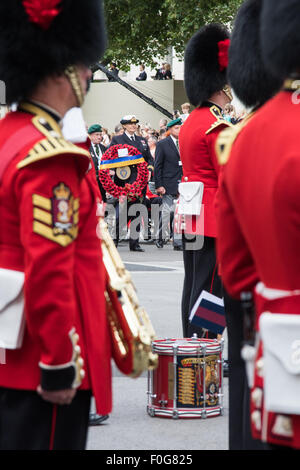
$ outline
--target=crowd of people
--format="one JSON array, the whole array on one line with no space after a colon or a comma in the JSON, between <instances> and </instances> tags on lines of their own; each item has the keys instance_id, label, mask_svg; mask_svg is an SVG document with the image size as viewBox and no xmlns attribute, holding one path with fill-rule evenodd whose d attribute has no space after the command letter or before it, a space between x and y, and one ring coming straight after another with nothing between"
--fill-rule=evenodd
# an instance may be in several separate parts
<instances>
[{"instance_id":1,"label":"crowd of people","mask_svg":"<svg viewBox=\"0 0 300 470\"><path fill-rule=\"evenodd\" d=\"M170 132L167 128L168 118L162 118L155 127L150 122L138 123L136 131L137 135L146 139L151 148L151 152L155 158L155 150L157 142L169 136ZM109 146L113 137L124 133L124 127L118 122L114 128L115 129L110 130L107 128L100 125L101 129L101 142L107 149ZM241 111L237 112L234 106L231 104L224 108L223 117L225 119L233 124L237 124L245 117L246 113L245 108ZM181 106L181 112L177 109L173 111L173 119L180 118L183 124L188 117L192 109L191 103L183 103Z\"/></svg>"},{"instance_id":2,"label":"crowd of people","mask_svg":"<svg viewBox=\"0 0 300 470\"><path fill-rule=\"evenodd\" d=\"M170 63L163 62L160 68L156 69L156 73L153 77L154 80L171 80L173 77ZM109 65L107 76L109 82L114 82L119 75L119 70L116 62L111 62ZM139 64L139 74L136 78L136 81L147 81L148 75L145 69L145 64Z\"/></svg>"},{"instance_id":3,"label":"crowd of people","mask_svg":"<svg viewBox=\"0 0 300 470\"><path fill-rule=\"evenodd\" d=\"M176 110L173 114L173 120L169 121L165 118L161 119L155 129L150 123L140 124L134 115L130 117L136 121L132 124L123 119L120 123L115 126L114 133L110 134L99 125L92 125L87 129L92 142L91 151L95 157L94 143L100 146L101 154L94 162L98 182L103 199L108 203L118 207L117 201L104 191L99 179L99 170L102 156L106 149L117 143L132 144L128 137L130 137L128 126L133 127L132 133L137 141L141 140L144 145L143 152L144 158L149 151L147 161L151 160L148 185L145 191L143 202L147 208L148 218L142 220L143 229L140 236L149 243L155 243L159 249L171 239L176 250L181 249L181 244L176 242L173 231L174 209L174 202L178 196L178 184L182 175L180 171L174 171L172 166L180 170L180 158L178 145L176 145L180 128L184 120L188 117L191 107L189 103L183 103L182 108L182 115ZM113 238L119 240L119 232L117 236L113 231L120 229L116 225L119 220L118 213L110 210L108 220ZM168 166L165 160L161 161L161 154L160 150L164 146L160 143L165 140L171 143L166 156L171 154L170 159L174 158L171 152L175 153L174 163ZM151 210L154 204L162 209L159 216L162 225L159 229L154 222ZM172 182L173 189L166 206L165 203L167 197L161 180ZM122 232L124 237L130 236L130 230L125 227ZM133 249L133 243L130 243L131 249ZM111 178L115 178L114 171ZM139 250L143 250L137 245ZM174 135L174 126L176 130Z\"/></svg>"},{"instance_id":4,"label":"crowd of people","mask_svg":"<svg viewBox=\"0 0 300 470\"><path fill-rule=\"evenodd\" d=\"M149 218L142 221L143 229L140 235L142 240L146 240L149 243L156 243L157 248L162 248L164 244L171 240L177 249L181 249L181 244L174 241L174 233L173 229L174 219L175 203L178 197L178 187L182 174L176 171L171 167L174 165L167 163L169 153L175 164L175 168L178 167L178 158L172 157L172 151L178 154L180 165L181 164L179 147L177 143L179 134L174 137L173 134L174 128L170 123L175 122L178 132L192 111L192 107L190 103L186 102L181 105L181 113L178 109L173 111L173 118L171 121L166 118L161 118L156 127L152 126L150 122L140 123L138 120L134 125L134 135L144 141L146 146L149 150L153 161L153 169L151 168L148 185L145 194L144 203L148 210ZM88 133L92 142L91 151L95 159L95 168L97 176L97 180L100 187L103 198L110 204L116 204L116 200L104 191L99 179L99 166L103 155L108 148L117 143L125 143L130 144L130 142L123 138L119 139L119 136L126 134L126 124L117 123L112 133L99 124L94 124L88 127ZM244 112L238 115L237 114L233 105L229 104L225 106L222 117L232 124L236 124L241 121ZM159 205L163 216L163 228L159 231L155 226L151 211L153 204ZM168 209L166 212L166 207L163 200L167 197L161 194L160 187L164 185L157 183L163 179L169 183L171 181L173 185L173 190L167 205ZM108 220L112 236L116 227L117 214L110 210ZM172 143L162 161L161 150L165 145L160 143L166 139ZM129 229L123 228L122 233L122 238L129 238ZM99 145L100 152L97 156L94 148L94 144ZM113 178L114 174L111 172Z\"/></svg>"},{"instance_id":5,"label":"crowd of people","mask_svg":"<svg viewBox=\"0 0 300 470\"><path fill-rule=\"evenodd\" d=\"M164 215L163 202L166 197L163 193L162 184L157 183L158 174L163 171L165 180L171 179L175 186L172 196L172 203L177 196L178 186L181 176L180 172L172 172L172 168L168 169L164 162L159 163L158 155L163 140L171 141L172 145L168 152L176 152L175 166L179 168L180 157L178 148L173 142L171 137L176 126L178 132L182 123L181 118L169 121L162 118L158 124L159 131L155 129L148 123L141 125L135 116L124 116L115 128L115 132L109 136L108 146L104 146L104 139L107 135L99 124L94 124L87 129L92 143L91 148L97 179L103 200L107 202L107 214L112 235L117 246L120 238L128 236L131 251L144 251L139 245L140 225L136 241L132 240L130 227L125 226L120 234L119 219L120 204L112 195L105 191L99 177L99 173L106 149L118 144L122 144L134 146L140 150L148 164L149 172L148 183L144 190L143 197L143 203L147 209L147 217L142 217L143 230L141 230L141 237L149 243L156 243L158 248L163 248L163 244L170 239L174 239L172 219L174 210L168 210L171 216L169 220L163 217L163 227L157 227L153 221L152 210L153 205L161 207ZM115 181L117 177L115 171L111 170L111 178ZM133 181L131 171L126 182ZM181 249L178 245L174 243L174 249ZM117 184L124 184L117 178ZM137 169L131 168L135 174ZM114 211L110 206L113 205Z\"/></svg>"}]
</instances>

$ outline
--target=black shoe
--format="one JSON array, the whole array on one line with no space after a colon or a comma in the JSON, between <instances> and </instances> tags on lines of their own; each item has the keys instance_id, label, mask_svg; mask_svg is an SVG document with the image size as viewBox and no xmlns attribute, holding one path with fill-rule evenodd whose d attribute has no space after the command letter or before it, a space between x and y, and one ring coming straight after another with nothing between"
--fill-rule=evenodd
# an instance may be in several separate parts
<instances>
[{"instance_id":1,"label":"black shoe","mask_svg":"<svg viewBox=\"0 0 300 470\"><path fill-rule=\"evenodd\" d=\"M144 242L146 244L151 245L149 244L154 244L155 242L156 241L150 238L149 239L145 239Z\"/></svg>"},{"instance_id":2,"label":"black shoe","mask_svg":"<svg viewBox=\"0 0 300 470\"><path fill-rule=\"evenodd\" d=\"M229 377L229 364L227 360L224 360L223 365L223 376L225 377Z\"/></svg>"},{"instance_id":3,"label":"black shoe","mask_svg":"<svg viewBox=\"0 0 300 470\"><path fill-rule=\"evenodd\" d=\"M182 246L175 246L174 245L173 250L178 251L183 251L183 250Z\"/></svg>"},{"instance_id":4,"label":"black shoe","mask_svg":"<svg viewBox=\"0 0 300 470\"><path fill-rule=\"evenodd\" d=\"M95 413L90 413L89 418L89 426L96 426L101 424L109 418L109 415L99 415Z\"/></svg>"},{"instance_id":5,"label":"black shoe","mask_svg":"<svg viewBox=\"0 0 300 470\"><path fill-rule=\"evenodd\" d=\"M135 246L137 247L130 248L130 251L138 252L142 252L146 251L139 246Z\"/></svg>"},{"instance_id":6,"label":"black shoe","mask_svg":"<svg viewBox=\"0 0 300 470\"><path fill-rule=\"evenodd\" d=\"M161 249L162 247L163 249L163 242L161 241L156 241L156 243L155 243L157 248Z\"/></svg>"}]
</instances>

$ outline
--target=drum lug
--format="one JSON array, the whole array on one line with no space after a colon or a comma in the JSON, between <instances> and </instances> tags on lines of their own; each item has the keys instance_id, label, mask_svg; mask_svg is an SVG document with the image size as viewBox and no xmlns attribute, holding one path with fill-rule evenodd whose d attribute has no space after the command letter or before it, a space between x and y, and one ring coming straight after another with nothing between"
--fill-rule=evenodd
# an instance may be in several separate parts
<instances>
[{"instance_id":1,"label":"drum lug","mask_svg":"<svg viewBox=\"0 0 300 470\"><path fill-rule=\"evenodd\" d=\"M201 411L201 418L206 419L207 417L207 413L205 409Z\"/></svg>"},{"instance_id":2,"label":"drum lug","mask_svg":"<svg viewBox=\"0 0 300 470\"><path fill-rule=\"evenodd\" d=\"M161 400L160 399L159 404L163 407L167 406L168 402L167 400ZM156 398L156 395L155 396Z\"/></svg>"},{"instance_id":3,"label":"drum lug","mask_svg":"<svg viewBox=\"0 0 300 470\"><path fill-rule=\"evenodd\" d=\"M147 410L148 414L152 417L155 417L155 412L154 408L148 407L147 406Z\"/></svg>"},{"instance_id":4,"label":"drum lug","mask_svg":"<svg viewBox=\"0 0 300 470\"><path fill-rule=\"evenodd\" d=\"M178 419L179 418L179 414L177 410L174 410L173 413L173 419Z\"/></svg>"}]
</instances>

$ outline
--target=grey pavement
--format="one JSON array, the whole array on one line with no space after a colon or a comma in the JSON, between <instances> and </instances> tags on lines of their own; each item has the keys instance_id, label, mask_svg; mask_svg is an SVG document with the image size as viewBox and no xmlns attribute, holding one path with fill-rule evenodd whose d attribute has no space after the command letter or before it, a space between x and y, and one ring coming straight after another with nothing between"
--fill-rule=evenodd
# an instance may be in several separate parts
<instances>
[{"instance_id":1,"label":"grey pavement","mask_svg":"<svg viewBox=\"0 0 300 470\"><path fill-rule=\"evenodd\" d=\"M224 378L224 410L221 416L204 419L200 418L192 419L181 419L150 417L147 413L147 373L136 379L122 375L113 364L113 410L108 419L101 426L90 427L87 446L87 450L228 450L228 379ZM145 307L152 322L158 339L169 337L176 338L182 338L180 305L184 273L183 269L182 252L174 251L170 244L165 245L163 249L157 249L155 245L142 245L146 253L129 252L128 243L124 242L119 246L119 252L127 268L131 273L141 305ZM91 410L94 411L94 403Z\"/></svg>"}]
</instances>

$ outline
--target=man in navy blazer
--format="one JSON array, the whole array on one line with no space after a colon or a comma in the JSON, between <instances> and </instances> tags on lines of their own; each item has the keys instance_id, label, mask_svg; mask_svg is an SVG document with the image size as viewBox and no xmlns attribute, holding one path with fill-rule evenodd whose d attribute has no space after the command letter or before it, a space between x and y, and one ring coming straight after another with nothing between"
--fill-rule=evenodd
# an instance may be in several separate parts
<instances>
[{"instance_id":1,"label":"man in navy blazer","mask_svg":"<svg viewBox=\"0 0 300 470\"><path fill-rule=\"evenodd\" d=\"M170 133L170 136L158 142L156 149L155 158L154 175L156 190L158 194L162 196L162 222L159 231L159 236L156 245L159 248L163 248L163 241L166 237L166 232L168 232L168 227L170 224L170 236L172 233L172 229L174 214L174 201L178 196L178 185L181 180L182 174L182 166L180 158L178 139L182 122L180 118L168 122L167 127ZM181 240L173 235L173 244L174 250L182 250L182 244Z\"/></svg>"},{"instance_id":2,"label":"man in navy blazer","mask_svg":"<svg viewBox=\"0 0 300 470\"><path fill-rule=\"evenodd\" d=\"M145 66L142 64L140 64L140 73L136 79L138 81L146 81L147 79L147 74L145 70Z\"/></svg>"}]
</instances>

